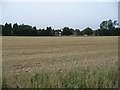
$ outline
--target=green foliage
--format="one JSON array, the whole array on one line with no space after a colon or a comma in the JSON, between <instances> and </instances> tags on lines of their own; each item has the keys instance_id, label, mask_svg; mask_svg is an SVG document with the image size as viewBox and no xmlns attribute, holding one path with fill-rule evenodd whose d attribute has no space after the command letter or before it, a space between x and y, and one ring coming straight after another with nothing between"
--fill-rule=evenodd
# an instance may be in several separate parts
<instances>
[{"instance_id":1,"label":"green foliage","mask_svg":"<svg viewBox=\"0 0 120 90\"><path fill-rule=\"evenodd\" d=\"M37 73L32 76L30 80L31 84L28 86L31 88L118 88L118 71L116 69L112 69L108 71L104 72L95 70L90 70L89 68L85 68L83 69L79 67L76 67L74 70L70 71L69 71L55 75L51 75L46 73L38 74ZM3 88L9 88L9 86L5 80L3 82Z\"/></svg>"},{"instance_id":2,"label":"green foliage","mask_svg":"<svg viewBox=\"0 0 120 90\"><path fill-rule=\"evenodd\" d=\"M7 23L4 25L0 25L2 28L0 31L0 35L2 33L3 36L51 36L55 35L54 31L55 30L51 28L53 27L48 27L45 29L41 29L37 30L36 26L33 27L29 25L23 25L25 24L19 25L17 23L13 24L13 28L11 23L7 24L9 23ZM120 36L120 30L119 30L120 28L118 28L114 27L118 25L117 21L107 20L109 21L103 21L100 25L100 29L98 29L95 33L96 37L97 35L102 36ZM73 29L68 27L64 27L62 33L60 34L68 36L69 35L73 35L74 33L73 34L74 30ZM78 30L77 35L82 35L80 34L84 35L83 34L92 35L93 33L92 29L88 27L87 29L86 27L86 29L82 31L82 33Z\"/></svg>"},{"instance_id":3,"label":"green foliage","mask_svg":"<svg viewBox=\"0 0 120 90\"><path fill-rule=\"evenodd\" d=\"M118 77L117 70L113 70L106 72L92 71L87 68L87 69L76 68L74 71L71 71L66 73L62 73L53 77L51 77L51 79L49 74L37 74L33 75L33 77L31 79L31 84L32 88L117 88L118 86Z\"/></svg>"},{"instance_id":4,"label":"green foliage","mask_svg":"<svg viewBox=\"0 0 120 90\"><path fill-rule=\"evenodd\" d=\"M110 20L106 21L103 21L100 25L100 29L113 30L111 29L115 28L116 25L118 25L117 21L112 22L111 18Z\"/></svg>"},{"instance_id":5,"label":"green foliage","mask_svg":"<svg viewBox=\"0 0 120 90\"><path fill-rule=\"evenodd\" d=\"M16 22L13 26L13 34L14 36L19 35L19 27Z\"/></svg>"},{"instance_id":6,"label":"green foliage","mask_svg":"<svg viewBox=\"0 0 120 90\"><path fill-rule=\"evenodd\" d=\"M33 30L37 30L35 26L34 25Z\"/></svg>"},{"instance_id":7,"label":"green foliage","mask_svg":"<svg viewBox=\"0 0 120 90\"><path fill-rule=\"evenodd\" d=\"M3 79L2 84L2 88L10 88L10 87L5 79Z\"/></svg>"},{"instance_id":8,"label":"green foliage","mask_svg":"<svg viewBox=\"0 0 120 90\"><path fill-rule=\"evenodd\" d=\"M41 88L50 87L50 78L48 74L34 74L31 79L31 83L30 87L33 88Z\"/></svg>"},{"instance_id":9,"label":"green foliage","mask_svg":"<svg viewBox=\"0 0 120 90\"><path fill-rule=\"evenodd\" d=\"M6 23L5 26L2 27L2 34L7 36L11 36L12 34L12 28L11 23L9 24Z\"/></svg>"},{"instance_id":10,"label":"green foliage","mask_svg":"<svg viewBox=\"0 0 120 90\"><path fill-rule=\"evenodd\" d=\"M89 35L93 34L93 33L92 29L88 27L89 28L84 29L83 32L85 34Z\"/></svg>"},{"instance_id":11,"label":"green foliage","mask_svg":"<svg viewBox=\"0 0 120 90\"><path fill-rule=\"evenodd\" d=\"M45 29L40 29L38 33L39 36L53 36L53 31L51 27L47 27L46 31Z\"/></svg>"},{"instance_id":12,"label":"green foliage","mask_svg":"<svg viewBox=\"0 0 120 90\"><path fill-rule=\"evenodd\" d=\"M17 23L14 24L12 28L11 22L10 24L8 24L6 22L5 26L2 26L2 35L9 36L33 36L37 35L37 31L34 26L34 28L30 27L32 26L21 24L23 25L17 25Z\"/></svg>"},{"instance_id":13,"label":"green foliage","mask_svg":"<svg viewBox=\"0 0 120 90\"><path fill-rule=\"evenodd\" d=\"M78 68L73 71L65 73L60 74L55 77L53 78L55 79L49 78L51 77L47 74L35 74L31 79L31 86L34 88L46 88L44 87L51 88L49 87L58 88L116 88L118 87L117 84L118 79L117 72L116 70L112 70L107 72L92 71L87 68L88 69L82 69Z\"/></svg>"},{"instance_id":14,"label":"green foliage","mask_svg":"<svg viewBox=\"0 0 120 90\"><path fill-rule=\"evenodd\" d=\"M120 36L120 28L115 28L115 35Z\"/></svg>"},{"instance_id":15,"label":"green foliage","mask_svg":"<svg viewBox=\"0 0 120 90\"><path fill-rule=\"evenodd\" d=\"M2 29L3 25L0 25L0 37L2 34Z\"/></svg>"},{"instance_id":16,"label":"green foliage","mask_svg":"<svg viewBox=\"0 0 120 90\"><path fill-rule=\"evenodd\" d=\"M33 36L37 35L37 32L34 28L33 30L31 26L22 24L23 25L19 25L19 30L18 35L23 36Z\"/></svg>"},{"instance_id":17,"label":"green foliage","mask_svg":"<svg viewBox=\"0 0 120 90\"><path fill-rule=\"evenodd\" d=\"M46 32L47 36L52 36L53 35L53 31L51 27L47 27Z\"/></svg>"},{"instance_id":18,"label":"green foliage","mask_svg":"<svg viewBox=\"0 0 120 90\"><path fill-rule=\"evenodd\" d=\"M73 29L69 29L68 27L64 27L63 30L63 35L68 35L66 36L71 35L73 34Z\"/></svg>"},{"instance_id":19,"label":"green foliage","mask_svg":"<svg viewBox=\"0 0 120 90\"><path fill-rule=\"evenodd\" d=\"M115 26L119 25L118 24L117 21L114 21L114 23L111 19L107 21L103 21L100 25L99 35L102 36L117 36L119 32L116 30Z\"/></svg>"}]
</instances>

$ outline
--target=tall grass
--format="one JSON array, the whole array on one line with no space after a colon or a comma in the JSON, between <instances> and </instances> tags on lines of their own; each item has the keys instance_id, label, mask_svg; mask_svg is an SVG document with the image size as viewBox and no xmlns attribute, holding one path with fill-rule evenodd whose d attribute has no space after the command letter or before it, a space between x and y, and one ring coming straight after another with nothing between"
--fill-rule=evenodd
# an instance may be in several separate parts
<instances>
[{"instance_id":1,"label":"tall grass","mask_svg":"<svg viewBox=\"0 0 120 90\"><path fill-rule=\"evenodd\" d=\"M45 87L50 88L117 88L118 86L118 74L117 70L114 70L114 69L107 72L92 71L89 69L82 69L78 68L73 71L71 71L66 73L62 73L58 75L51 77L50 75L46 74L34 74L32 78L31 79L31 88L47 88Z\"/></svg>"},{"instance_id":2,"label":"tall grass","mask_svg":"<svg viewBox=\"0 0 120 90\"><path fill-rule=\"evenodd\" d=\"M10 88L10 87L5 79L3 77L2 84L2 88Z\"/></svg>"},{"instance_id":3,"label":"tall grass","mask_svg":"<svg viewBox=\"0 0 120 90\"><path fill-rule=\"evenodd\" d=\"M87 68L85 69L77 68L71 71L69 71L65 73L61 73L56 75L50 75L47 73L37 74L37 73L33 75L30 79L30 86L29 84L28 88L118 88L118 71L116 69L112 69L109 71L103 72L101 71L91 70ZM7 82L5 80L3 83L3 88L7 88L8 86Z\"/></svg>"}]
</instances>

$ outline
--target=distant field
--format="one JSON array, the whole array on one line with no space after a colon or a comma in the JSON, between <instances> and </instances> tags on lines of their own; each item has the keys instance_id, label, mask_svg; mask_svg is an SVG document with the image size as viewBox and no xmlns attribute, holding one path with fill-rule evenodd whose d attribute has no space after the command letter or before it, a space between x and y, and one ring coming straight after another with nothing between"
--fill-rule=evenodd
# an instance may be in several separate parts
<instances>
[{"instance_id":1,"label":"distant field","mask_svg":"<svg viewBox=\"0 0 120 90\"><path fill-rule=\"evenodd\" d=\"M3 35L2 41L3 39L2 45L3 43L2 51L3 49L3 65L2 63L3 69L3 76L7 81L10 86L15 87L18 85L20 87L25 87L29 86L30 79L34 73L42 74L46 74L46 73L52 77L49 78L53 78L56 76L60 74L64 74L67 72L75 71L73 70L77 67L78 67L82 69L89 68L90 71L94 70L98 72L106 72L112 70L117 70L118 60L118 38L117 36L113 37L112 36L94 37L26 37L20 36L22 37L16 36L8 36L4 37ZM59 86L62 87L71 87L69 86ZM74 78L75 82L77 78L76 79Z\"/></svg>"}]
</instances>

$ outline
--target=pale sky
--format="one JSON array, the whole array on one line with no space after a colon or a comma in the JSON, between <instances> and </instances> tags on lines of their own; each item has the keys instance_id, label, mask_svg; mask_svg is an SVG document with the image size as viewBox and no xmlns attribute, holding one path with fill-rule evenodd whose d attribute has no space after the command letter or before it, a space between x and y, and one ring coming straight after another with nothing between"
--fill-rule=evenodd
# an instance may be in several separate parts
<instances>
[{"instance_id":1,"label":"pale sky","mask_svg":"<svg viewBox=\"0 0 120 90\"><path fill-rule=\"evenodd\" d=\"M98 29L100 24L103 20L107 20L112 19L114 22L114 20L118 20L118 3L116 2L6 2L2 3L2 24L5 24L6 22L14 24L13 23L23 24L23 23L28 25L35 26L38 28L45 28L48 26L50 26L55 29L59 29L67 26L71 28L83 30L84 28L89 27L93 29Z\"/></svg>"}]
</instances>

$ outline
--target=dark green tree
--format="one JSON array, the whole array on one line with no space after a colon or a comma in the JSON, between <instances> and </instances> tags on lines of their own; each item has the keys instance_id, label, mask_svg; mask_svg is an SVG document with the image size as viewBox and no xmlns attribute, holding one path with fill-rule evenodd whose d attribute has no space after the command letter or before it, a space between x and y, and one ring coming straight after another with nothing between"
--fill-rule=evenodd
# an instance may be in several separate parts
<instances>
[{"instance_id":1,"label":"dark green tree","mask_svg":"<svg viewBox=\"0 0 120 90\"><path fill-rule=\"evenodd\" d=\"M16 23L14 24L13 25L13 35L15 36L19 35L19 30L20 32L18 24Z\"/></svg>"},{"instance_id":2,"label":"dark green tree","mask_svg":"<svg viewBox=\"0 0 120 90\"><path fill-rule=\"evenodd\" d=\"M35 30L37 30L35 25L33 28Z\"/></svg>"},{"instance_id":3,"label":"dark green tree","mask_svg":"<svg viewBox=\"0 0 120 90\"><path fill-rule=\"evenodd\" d=\"M48 36L48 34L47 30L43 29L40 29L38 35L41 36Z\"/></svg>"},{"instance_id":4,"label":"dark green tree","mask_svg":"<svg viewBox=\"0 0 120 90\"><path fill-rule=\"evenodd\" d=\"M12 26L11 22L10 24L6 23L5 26L2 27L2 34L6 36L10 36L13 35Z\"/></svg>"},{"instance_id":5,"label":"dark green tree","mask_svg":"<svg viewBox=\"0 0 120 90\"><path fill-rule=\"evenodd\" d=\"M35 25L33 28L33 34L34 36L38 36L38 31Z\"/></svg>"},{"instance_id":6,"label":"dark green tree","mask_svg":"<svg viewBox=\"0 0 120 90\"><path fill-rule=\"evenodd\" d=\"M71 35L73 35L73 29L71 28L70 30L69 27L64 27L63 30L63 35L68 35L66 36Z\"/></svg>"},{"instance_id":7,"label":"dark green tree","mask_svg":"<svg viewBox=\"0 0 120 90\"><path fill-rule=\"evenodd\" d=\"M0 25L0 36L2 36L2 29L3 25Z\"/></svg>"},{"instance_id":8,"label":"dark green tree","mask_svg":"<svg viewBox=\"0 0 120 90\"><path fill-rule=\"evenodd\" d=\"M92 29L88 27L89 28L84 29L83 32L83 33L88 35L92 35L93 33Z\"/></svg>"},{"instance_id":9,"label":"dark green tree","mask_svg":"<svg viewBox=\"0 0 120 90\"><path fill-rule=\"evenodd\" d=\"M115 29L116 36L120 36L120 27L118 27L116 28Z\"/></svg>"},{"instance_id":10,"label":"dark green tree","mask_svg":"<svg viewBox=\"0 0 120 90\"><path fill-rule=\"evenodd\" d=\"M100 30L101 34L99 35L104 36L115 36L116 35L115 26L118 25L117 21L112 22L111 18L110 20L106 21L103 21L100 25Z\"/></svg>"},{"instance_id":11,"label":"dark green tree","mask_svg":"<svg viewBox=\"0 0 120 90\"><path fill-rule=\"evenodd\" d=\"M19 25L19 35L22 36L33 36L34 35L34 31L31 26L22 24L23 25Z\"/></svg>"},{"instance_id":12,"label":"dark green tree","mask_svg":"<svg viewBox=\"0 0 120 90\"><path fill-rule=\"evenodd\" d=\"M47 36L53 36L53 31L52 27L47 27L46 32Z\"/></svg>"}]
</instances>

